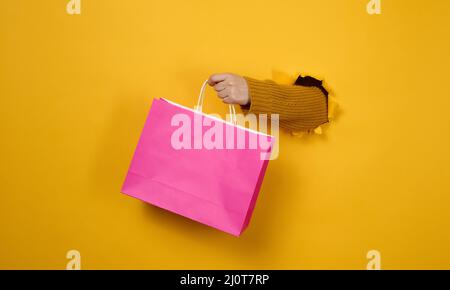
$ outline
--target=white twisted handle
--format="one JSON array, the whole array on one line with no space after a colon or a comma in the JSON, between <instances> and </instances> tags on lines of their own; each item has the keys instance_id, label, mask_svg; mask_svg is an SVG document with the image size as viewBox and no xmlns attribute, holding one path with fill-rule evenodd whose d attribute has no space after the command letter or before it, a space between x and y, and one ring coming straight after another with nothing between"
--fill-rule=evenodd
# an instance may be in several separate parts
<instances>
[{"instance_id":1,"label":"white twisted handle","mask_svg":"<svg viewBox=\"0 0 450 290\"><path fill-rule=\"evenodd\" d=\"M202 108L205 96L205 92L208 82L209 81L205 80L201 88L200 93L198 99L197 106L196 104L195 110L202 112ZM234 106L230 104L229 107L229 112L232 124L237 125L236 111L235 110Z\"/></svg>"}]
</instances>

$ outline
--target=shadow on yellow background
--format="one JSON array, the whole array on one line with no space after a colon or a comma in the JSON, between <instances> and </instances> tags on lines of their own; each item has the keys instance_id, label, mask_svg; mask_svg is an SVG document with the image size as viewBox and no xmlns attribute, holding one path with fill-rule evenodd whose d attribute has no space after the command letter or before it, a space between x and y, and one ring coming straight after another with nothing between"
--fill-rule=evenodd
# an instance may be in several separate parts
<instances>
[{"instance_id":1,"label":"shadow on yellow background","mask_svg":"<svg viewBox=\"0 0 450 290\"><path fill-rule=\"evenodd\" d=\"M368 251L377 250L381 253L382 268L450 268L450 168L448 117L450 90L446 83L450 61L449 54L450 2L445 0L427 2L412 0L382 1L382 15L369 15L366 11L367 0L266 1L204 1L82 0L81 15L67 15L64 0L36 1L15 0L0 2L0 125L2 138L0 144L0 268L66 268L66 252L74 248L81 253L82 268L169 269L178 268L366 269ZM236 238L120 194L120 189L153 97L164 97L193 108L201 82L212 73L229 71L262 79L269 78L274 68L290 73L300 71L325 78L343 109L339 119L322 135L299 139L282 133L279 158L270 163L250 227L241 238ZM227 109L208 91L205 111L224 114Z\"/></svg>"}]
</instances>

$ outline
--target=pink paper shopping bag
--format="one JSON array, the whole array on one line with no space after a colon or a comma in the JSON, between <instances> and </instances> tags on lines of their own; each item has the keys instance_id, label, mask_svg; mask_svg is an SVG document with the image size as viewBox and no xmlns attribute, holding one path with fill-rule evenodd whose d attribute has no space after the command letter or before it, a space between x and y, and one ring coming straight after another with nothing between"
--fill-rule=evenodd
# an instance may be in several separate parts
<instances>
[{"instance_id":1,"label":"pink paper shopping bag","mask_svg":"<svg viewBox=\"0 0 450 290\"><path fill-rule=\"evenodd\" d=\"M162 208L234 235L239 236L248 225L257 199L273 144L273 137L254 131L236 125L234 109L231 105L230 110L234 115L234 122L226 122L221 119L206 115L201 112L206 82L202 86L198 104L195 110L161 99L154 99L122 189L123 193ZM255 138L258 142L255 149Z\"/></svg>"}]
</instances>

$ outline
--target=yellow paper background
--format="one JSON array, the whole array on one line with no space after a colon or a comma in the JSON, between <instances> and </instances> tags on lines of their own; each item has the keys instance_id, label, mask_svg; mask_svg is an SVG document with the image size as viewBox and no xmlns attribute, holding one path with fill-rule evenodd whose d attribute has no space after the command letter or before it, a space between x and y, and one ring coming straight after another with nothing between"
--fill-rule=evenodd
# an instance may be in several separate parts
<instances>
[{"instance_id":1,"label":"yellow paper background","mask_svg":"<svg viewBox=\"0 0 450 290\"><path fill-rule=\"evenodd\" d=\"M450 91L448 83L449 55L450 1L382 0L382 15L369 15L366 11L367 0L200 1L82 0L81 15L67 15L65 0L1 0L0 8L0 268L66 268L66 252L72 249L80 250L82 269L135 268L156 269L188 268L366 269L366 252L375 249L381 253L382 268L450 268L450 149L449 125ZM270 78L273 69L291 73L300 71L325 78L341 105L341 115L323 135L298 139L282 134L279 159L270 164L250 227L240 239L144 204L119 192L152 99L156 97L167 97L184 105L193 106L202 81L211 73L229 71L262 79ZM209 90L205 111L225 114L226 109Z\"/></svg>"}]
</instances>

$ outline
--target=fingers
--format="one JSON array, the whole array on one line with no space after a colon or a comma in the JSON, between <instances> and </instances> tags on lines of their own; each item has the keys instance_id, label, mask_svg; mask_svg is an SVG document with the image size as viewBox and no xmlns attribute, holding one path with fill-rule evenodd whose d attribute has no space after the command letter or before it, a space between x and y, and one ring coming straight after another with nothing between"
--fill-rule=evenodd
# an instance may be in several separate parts
<instances>
[{"instance_id":1,"label":"fingers","mask_svg":"<svg viewBox=\"0 0 450 290\"><path fill-rule=\"evenodd\" d=\"M219 82L221 83L218 83L214 85L214 89L218 92L222 91L223 90L229 86L224 82Z\"/></svg>"},{"instance_id":2,"label":"fingers","mask_svg":"<svg viewBox=\"0 0 450 290\"><path fill-rule=\"evenodd\" d=\"M225 97L230 97L231 95L231 89L228 87L227 87L216 94L222 99L227 98Z\"/></svg>"},{"instance_id":3,"label":"fingers","mask_svg":"<svg viewBox=\"0 0 450 290\"><path fill-rule=\"evenodd\" d=\"M232 104L236 103L236 102L233 97L232 93L231 88L228 87L223 90L217 93L220 99L221 98L224 103L228 104Z\"/></svg>"},{"instance_id":4,"label":"fingers","mask_svg":"<svg viewBox=\"0 0 450 290\"><path fill-rule=\"evenodd\" d=\"M239 97L244 98L239 94L243 94L246 85L245 80L241 76L229 73L220 73L218 74L214 74L210 76L208 80L208 84L214 88L218 96L224 103L229 104L239 104Z\"/></svg>"},{"instance_id":5,"label":"fingers","mask_svg":"<svg viewBox=\"0 0 450 290\"><path fill-rule=\"evenodd\" d=\"M211 86L213 86L227 79L229 75L230 74L222 73L218 73L220 74L215 74L211 75L209 79L208 80L208 84Z\"/></svg>"},{"instance_id":6,"label":"fingers","mask_svg":"<svg viewBox=\"0 0 450 290\"><path fill-rule=\"evenodd\" d=\"M230 97L225 97L222 101L226 104L233 104L235 103L234 100Z\"/></svg>"}]
</instances>

